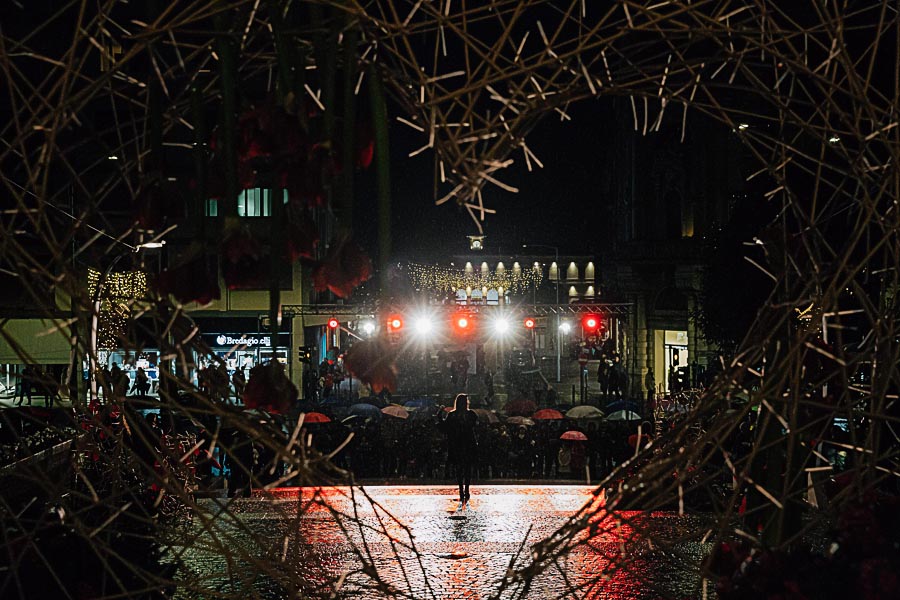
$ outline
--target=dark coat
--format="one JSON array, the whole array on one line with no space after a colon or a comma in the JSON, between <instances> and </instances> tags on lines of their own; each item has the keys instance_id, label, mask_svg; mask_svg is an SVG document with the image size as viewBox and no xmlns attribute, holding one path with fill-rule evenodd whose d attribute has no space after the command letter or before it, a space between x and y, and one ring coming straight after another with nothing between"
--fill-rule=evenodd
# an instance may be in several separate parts
<instances>
[{"instance_id":1,"label":"dark coat","mask_svg":"<svg viewBox=\"0 0 900 600\"><path fill-rule=\"evenodd\" d=\"M443 424L443 431L447 435L448 445L448 459L452 462L464 462L474 460L476 456L477 442L475 431L477 423L477 415L471 410L460 411L456 410L449 413Z\"/></svg>"}]
</instances>

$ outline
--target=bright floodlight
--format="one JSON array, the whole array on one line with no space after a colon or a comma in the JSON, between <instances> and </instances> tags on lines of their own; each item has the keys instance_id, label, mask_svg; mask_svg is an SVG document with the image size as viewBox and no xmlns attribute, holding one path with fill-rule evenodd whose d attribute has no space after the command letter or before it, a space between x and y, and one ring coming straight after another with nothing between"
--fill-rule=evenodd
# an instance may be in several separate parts
<instances>
[{"instance_id":1,"label":"bright floodlight","mask_svg":"<svg viewBox=\"0 0 900 600\"><path fill-rule=\"evenodd\" d=\"M367 335L371 336L375 331L376 326L374 322L370 320L362 322L361 328L363 332Z\"/></svg>"},{"instance_id":2,"label":"bright floodlight","mask_svg":"<svg viewBox=\"0 0 900 600\"><path fill-rule=\"evenodd\" d=\"M564 334L566 334L570 333L571 329L571 324L567 321L563 321L559 326L560 331Z\"/></svg>"},{"instance_id":3,"label":"bright floodlight","mask_svg":"<svg viewBox=\"0 0 900 600\"><path fill-rule=\"evenodd\" d=\"M428 316L420 316L415 319L414 324L414 328L417 334L422 335L427 335L431 333L434 328L434 324L432 319Z\"/></svg>"},{"instance_id":4,"label":"bright floodlight","mask_svg":"<svg viewBox=\"0 0 900 600\"><path fill-rule=\"evenodd\" d=\"M508 319L502 317L498 317L493 322L493 326L494 330L497 334L504 335L509 332L511 327Z\"/></svg>"}]
</instances>

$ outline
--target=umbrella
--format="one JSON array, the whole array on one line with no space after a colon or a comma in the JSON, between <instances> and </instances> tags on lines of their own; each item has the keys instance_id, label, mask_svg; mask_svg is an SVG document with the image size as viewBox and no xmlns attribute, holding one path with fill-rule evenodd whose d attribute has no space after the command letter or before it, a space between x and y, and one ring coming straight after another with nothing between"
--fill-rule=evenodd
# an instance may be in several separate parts
<instances>
[{"instance_id":1,"label":"umbrella","mask_svg":"<svg viewBox=\"0 0 900 600\"><path fill-rule=\"evenodd\" d=\"M394 405L390 405L382 409L382 413L394 417L402 419L407 419L409 416L409 412L401 406Z\"/></svg>"},{"instance_id":2,"label":"umbrella","mask_svg":"<svg viewBox=\"0 0 900 600\"><path fill-rule=\"evenodd\" d=\"M573 430L564 432L560 437L561 440L576 441L586 441L588 440L587 436L583 433L579 431Z\"/></svg>"},{"instance_id":3,"label":"umbrella","mask_svg":"<svg viewBox=\"0 0 900 600\"><path fill-rule=\"evenodd\" d=\"M327 423L332 420L326 415L322 413L318 412L310 412L305 415L304 419L304 423L308 424L311 423Z\"/></svg>"},{"instance_id":4,"label":"umbrella","mask_svg":"<svg viewBox=\"0 0 900 600\"><path fill-rule=\"evenodd\" d=\"M603 416L603 412L594 406L586 405L579 405L569 410L566 414L567 417L574 419L598 418Z\"/></svg>"},{"instance_id":5,"label":"umbrella","mask_svg":"<svg viewBox=\"0 0 900 600\"><path fill-rule=\"evenodd\" d=\"M612 413L608 415L607 420L637 420L642 419L640 415L632 411L621 410Z\"/></svg>"},{"instance_id":6,"label":"umbrella","mask_svg":"<svg viewBox=\"0 0 900 600\"><path fill-rule=\"evenodd\" d=\"M507 415L512 416L525 416L533 414L537 410L537 406L534 401L527 399L521 399L517 400L514 400L506 404L504 409Z\"/></svg>"},{"instance_id":7,"label":"umbrella","mask_svg":"<svg viewBox=\"0 0 900 600\"><path fill-rule=\"evenodd\" d=\"M629 400L618 400L613 402L608 403L605 408L608 413L612 413L617 411L626 410L636 412L640 412L640 403Z\"/></svg>"},{"instance_id":8,"label":"umbrella","mask_svg":"<svg viewBox=\"0 0 900 600\"><path fill-rule=\"evenodd\" d=\"M404 407L409 408L422 408L434 405L436 402L435 398L426 397L424 398L417 398L409 400L404 403Z\"/></svg>"},{"instance_id":9,"label":"umbrella","mask_svg":"<svg viewBox=\"0 0 900 600\"><path fill-rule=\"evenodd\" d=\"M359 403L368 404L372 405L379 409L383 408L386 404L386 402L376 396L370 396L370 397L359 398Z\"/></svg>"},{"instance_id":10,"label":"umbrella","mask_svg":"<svg viewBox=\"0 0 900 600\"><path fill-rule=\"evenodd\" d=\"M359 403L351 406L349 411L351 415L361 416L375 418L380 418L382 414L381 410L377 407L371 404L365 403Z\"/></svg>"},{"instance_id":11,"label":"umbrella","mask_svg":"<svg viewBox=\"0 0 900 600\"><path fill-rule=\"evenodd\" d=\"M499 422L499 419L496 414L491 411L481 408L477 408L479 409L474 409L474 411L480 420L490 424Z\"/></svg>"},{"instance_id":12,"label":"umbrella","mask_svg":"<svg viewBox=\"0 0 900 600\"><path fill-rule=\"evenodd\" d=\"M534 421L529 418L521 416L514 416L507 419L507 423L515 425L520 425L527 426L534 425Z\"/></svg>"},{"instance_id":13,"label":"umbrella","mask_svg":"<svg viewBox=\"0 0 900 600\"><path fill-rule=\"evenodd\" d=\"M559 411L554 409L546 408L547 409L542 409L533 414L532 418L536 420L554 420L563 419L564 415Z\"/></svg>"}]
</instances>

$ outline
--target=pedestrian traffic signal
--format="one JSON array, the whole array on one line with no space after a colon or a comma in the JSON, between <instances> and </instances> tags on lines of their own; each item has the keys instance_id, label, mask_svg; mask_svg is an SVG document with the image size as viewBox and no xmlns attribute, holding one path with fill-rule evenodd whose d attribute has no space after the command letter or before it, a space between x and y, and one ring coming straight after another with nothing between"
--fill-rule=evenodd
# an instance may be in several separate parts
<instances>
[{"instance_id":1,"label":"pedestrian traffic signal","mask_svg":"<svg viewBox=\"0 0 900 600\"><path fill-rule=\"evenodd\" d=\"M327 324L329 329L333 330L338 328L340 324L338 320L336 318L332 317L328 322Z\"/></svg>"},{"instance_id":2,"label":"pedestrian traffic signal","mask_svg":"<svg viewBox=\"0 0 900 600\"><path fill-rule=\"evenodd\" d=\"M298 349L298 361L305 363L311 363L312 359L312 348L308 346L300 346Z\"/></svg>"},{"instance_id":3,"label":"pedestrian traffic signal","mask_svg":"<svg viewBox=\"0 0 900 600\"><path fill-rule=\"evenodd\" d=\"M589 333L593 333L601 328L603 322L600 316L595 314L586 314L582 319L582 326L585 331Z\"/></svg>"},{"instance_id":4,"label":"pedestrian traffic signal","mask_svg":"<svg viewBox=\"0 0 900 600\"><path fill-rule=\"evenodd\" d=\"M529 317L524 320L524 324L525 328L530 330L535 328L535 319Z\"/></svg>"}]
</instances>

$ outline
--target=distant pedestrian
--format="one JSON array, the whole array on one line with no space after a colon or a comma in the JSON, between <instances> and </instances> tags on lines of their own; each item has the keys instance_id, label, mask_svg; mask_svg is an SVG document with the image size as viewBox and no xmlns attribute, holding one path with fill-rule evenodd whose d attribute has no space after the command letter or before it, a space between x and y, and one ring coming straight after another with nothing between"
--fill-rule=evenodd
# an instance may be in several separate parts
<instances>
[{"instance_id":1,"label":"distant pedestrian","mask_svg":"<svg viewBox=\"0 0 900 600\"><path fill-rule=\"evenodd\" d=\"M30 406L32 402L32 393L35 376L35 369L30 365L26 365L20 375L17 406L21 406L23 401L27 398L27 404Z\"/></svg>"},{"instance_id":2,"label":"distant pedestrian","mask_svg":"<svg viewBox=\"0 0 900 600\"><path fill-rule=\"evenodd\" d=\"M645 386L647 393L647 400L648 404L652 404L654 399L655 389L655 380L654 373L652 368L648 368L648 370L645 376Z\"/></svg>"},{"instance_id":3,"label":"distant pedestrian","mask_svg":"<svg viewBox=\"0 0 900 600\"><path fill-rule=\"evenodd\" d=\"M454 410L449 413L442 424L443 430L447 437L448 447L448 463L453 464L459 491L459 499L461 503L467 503L470 498L470 486L473 467L477 459L477 441L475 431L477 424L477 416L469 407L469 397L465 394L458 394L455 399Z\"/></svg>"},{"instance_id":4,"label":"distant pedestrian","mask_svg":"<svg viewBox=\"0 0 900 600\"><path fill-rule=\"evenodd\" d=\"M150 385L150 379L142 367L138 367L135 375L135 379L130 392L137 392L138 395L146 395L149 393Z\"/></svg>"},{"instance_id":5,"label":"distant pedestrian","mask_svg":"<svg viewBox=\"0 0 900 600\"><path fill-rule=\"evenodd\" d=\"M232 384L234 388L234 393L236 402L242 398L246 382L242 368L237 368L232 375Z\"/></svg>"}]
</instances>

